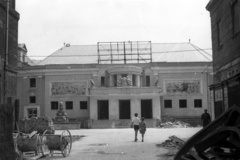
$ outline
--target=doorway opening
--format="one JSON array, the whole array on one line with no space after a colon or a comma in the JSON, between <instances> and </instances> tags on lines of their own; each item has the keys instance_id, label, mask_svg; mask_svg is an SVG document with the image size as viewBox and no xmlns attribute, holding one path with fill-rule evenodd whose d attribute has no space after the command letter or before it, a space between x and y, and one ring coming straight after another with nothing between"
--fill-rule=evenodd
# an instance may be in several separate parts
<instances>
[{"instance_id":1,"label":"doorway opening","mask_svg":"<svg viewBox=\"0 0 240 160\"><path fill-rule=\"evenodd\" d=\"M105 119L109 119L109 104L108 100L98 100L98 119L101 120Z\"/></svg>"},{"instance_id":2,"label":"doorway opening","mask_svg":"<svg viewBox=\"0 0 240 160\"><path fill-rule=\"evenodd\" d=\"M146 99L148 100L141 100L141 116L145 118L146 119L151 119L152 117L152 100L150 99Z\"/></svg>"},{"instance_id":3,"label":"doorway opening","mask_svg":"<svg viewBox=\"0 0 240 160\"><path fill-rule=\"evenodd\" d=\"M119 119L130 119L131 112L130 110L131 106L130 108L131 104L130 106L130 100L119 100Z\"/></svg>"}]
</instances>

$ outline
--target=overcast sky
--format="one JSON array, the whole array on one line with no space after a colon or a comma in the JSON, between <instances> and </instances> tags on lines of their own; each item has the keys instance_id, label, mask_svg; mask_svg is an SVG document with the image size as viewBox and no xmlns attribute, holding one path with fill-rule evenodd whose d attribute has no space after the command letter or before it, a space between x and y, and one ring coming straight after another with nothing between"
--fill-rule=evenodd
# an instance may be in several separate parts
<instances>
[{"instance_id":1,"label":"overcast sky","mask_svg":"<svg viewBox=\"0 0 240 160\"><path fill-rule=\"evenodd\" d=\"M207 48L211 48L211 33L209 12L205 8L209 0L16 0L16 10L20 13L19 28L19 43L25 43L28 50L28 56L33 59L42 59L51 54L60 48L66 43L73 45L80 45L97 44L97 42L124 41L152 41L152 43L188 42L190 38L192 43L203 49Z\"/></svg>"}]
</instances>

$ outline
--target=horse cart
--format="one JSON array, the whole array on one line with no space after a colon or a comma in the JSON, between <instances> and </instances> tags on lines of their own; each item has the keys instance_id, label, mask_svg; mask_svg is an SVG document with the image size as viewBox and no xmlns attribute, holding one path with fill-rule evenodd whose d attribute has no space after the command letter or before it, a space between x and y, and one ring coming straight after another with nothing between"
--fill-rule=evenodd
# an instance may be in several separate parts
<instances>
[{"instance_id":1,"label":"horse cart","mask_svg":"<svg viewBox=\"0 0 240 160\"><path fill-rule=\"evenodd\" d=\"M18 126L25 126L23 127L19 127L17 132L13 133L13 137L15 146L15 150L22 156L25 158L33 159L37 159L48 155L52 156L59 153L63 155L65 157L69 155L71 151L72 143L72 138L71 134L68 130L64 130L61 134L55 134L55 130L51 127L47 126L43 127L43 124L40 128L38 127L42 125L32 125L34 121L35 120L30 120L31 122L28 124L26 120L24 125L22 124ZM29 125L30 123L32 126L36 126L30 129L29 130ZM26 132L26 128L28 128L26 133L22 132L22 130ZM36 121L35 121L35 123L41 123ZM43 129L47 129L45 130L43 132Z\"/></svg>"}]
</instances>

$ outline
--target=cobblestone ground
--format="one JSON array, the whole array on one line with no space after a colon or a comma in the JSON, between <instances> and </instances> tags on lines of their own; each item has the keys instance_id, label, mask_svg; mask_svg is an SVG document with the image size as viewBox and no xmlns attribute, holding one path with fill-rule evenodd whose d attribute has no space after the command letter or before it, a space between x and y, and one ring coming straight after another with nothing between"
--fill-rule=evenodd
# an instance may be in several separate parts
<instances>
[{"instance_id":1,"label":"cobblestone ground","mask_svg":"<svg viewBox=\"0 0 240 160\"><path fill-rule=\"evenodd\" d=\"M86 136L77 141L73 142L72 150L69 157L64 158L59 154L55 154L51 157L43 158L41 160L63 159L72 160L170 160L174 157L170 156L163 156L169 151L156 145L159 144L167 140L169 136L174 135L182 139L187 139L202 128L182 128L168 129L148 128L146 133L144 142L141 141L140 135L138 135L138 141L134 143L134 133L133 129L93 129L85 130L87 129L75 130L70 131L72 135L83 135ZM57 130L56 134L60 134L62 132Z\"/></svg>"}]
</instances>

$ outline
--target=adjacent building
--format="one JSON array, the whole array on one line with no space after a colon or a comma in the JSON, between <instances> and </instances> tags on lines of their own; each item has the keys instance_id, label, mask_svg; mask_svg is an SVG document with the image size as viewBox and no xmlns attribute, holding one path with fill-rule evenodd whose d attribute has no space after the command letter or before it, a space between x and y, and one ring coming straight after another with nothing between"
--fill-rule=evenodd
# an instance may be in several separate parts
<instances>
[{"instance_id":1,"label":"adjacent building","mask_svg":"<svg viewBox=\"0 0 240 160\"><path fill-rule=\"evenodd\" d=\"M210 86L212 96L214 100L214 110L215 118L217 117L229 108L235 105L240 106L240 0L211 0L205 8L210 12L211 20L212 39L213 59L214 84Z\"/></svg>"},{"instance_id":2,"label":"adjacent building","mask_svg":"<svg viewBox=\"0 0 240 160\"><path fill-rule=\"evenodd\" d=\"M134 113L138 113L140 117L145 117L150 126L154 126L158 120L165 120L174 118L195 123L199 122L204 109L212 110L210 100L210 95L208 87L212 82L212 76L211 55L205 51L190 43L167 43L133 42L111 42L99 43L96 45L73 45L67 44L43 60L38 65L32 66L24 66L19 69L18 80L18 96L20 107L20 118L43 117L48 117L55 118L58 108L60 102L63 102L67 113L70 120L90 120L92 128L113 127L120 127L127 126Z\"/></svg>"},{"instance_id":3,"label":"adjacent building","mask_svg":"<svg viewBox=\"0 0 240 160\"><path fill-rule=\"evenodd\" d=\"M17 73L18 57L18 28L19 14L15 9L15 0L11 0L7 1L4 0L0 0L0 103L12 103L15 101L16 97L17 78L16 77Z\"/></svg>"}]
</instances>

